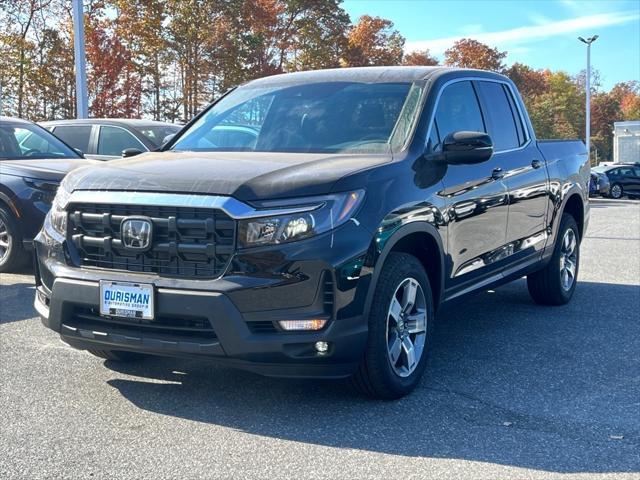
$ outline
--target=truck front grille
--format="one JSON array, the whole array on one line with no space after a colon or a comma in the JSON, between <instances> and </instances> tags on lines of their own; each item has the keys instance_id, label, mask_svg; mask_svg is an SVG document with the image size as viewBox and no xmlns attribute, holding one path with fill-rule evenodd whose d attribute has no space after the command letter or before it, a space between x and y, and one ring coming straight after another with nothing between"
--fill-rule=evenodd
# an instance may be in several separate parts
<instances>
[{"instance_id":1,"label":"truck front grille","mask_svg":"<svg viewBox=\"0 0 640 480\"><path fill-rule=\"evenodd\" d=\"M235 249L236 222L220 209L140 205L72 204L68 208L69 216L68 237L77 251L77 266L154 273L170 277L215 278L223 273ZM152 245L146 252L129 251L122 244L120 225L125 217L140 216L149 218L153 224Z\"/></svg>"}]
</instances>

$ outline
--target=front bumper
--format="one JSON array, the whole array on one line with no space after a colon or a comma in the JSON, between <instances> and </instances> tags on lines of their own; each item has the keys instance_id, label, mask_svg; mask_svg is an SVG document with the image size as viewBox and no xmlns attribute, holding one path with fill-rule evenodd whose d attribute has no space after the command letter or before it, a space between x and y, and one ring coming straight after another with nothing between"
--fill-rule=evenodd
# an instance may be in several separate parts
<instances>
[{"instance_id":1,"label":"front bumper","mask_svg":"<svg viewBox=\"0 0 640 480\"><path fill-rule=\"evenodd\" d=\"M367 323L362 312L369 275L359 269L361 258L366 252L367 234L353 223L340 239L315 239L281 247L275 256L273 251L255 252L233 261L237 264L260 263L263 269L255 276L243 276L238 273L209 281L193 281L127 272L69 267L65 261L65 247L43 232L35 239L37 290L35 305L45 326L59 333L65 342L76 348L124 350L166 356L198 358L207 357L240 368L271 376L340 378L348 376L354 372L362 357L367 339ZM197 335L182 335L177 331L157 332L111 322L97 313L100 297L99 280L148 283L155 285L155 318L177 318L200 319L211 326L212 334L202 338ZM325 314L329 320L325 328L316 332L287 332L272 328L266 330L256 327L265 323L277 326L277 320L311 318ZM331 284L333 304L330 310L322 309L327 293L324 289L327 284ZM315 350L315 342L328 342L329 350L321 353ZM324 260L309 260L323 251ZM326 248L329 240L337 248ZM353 252L345 262L345 252Z\"/></svg>"}]
</instances>

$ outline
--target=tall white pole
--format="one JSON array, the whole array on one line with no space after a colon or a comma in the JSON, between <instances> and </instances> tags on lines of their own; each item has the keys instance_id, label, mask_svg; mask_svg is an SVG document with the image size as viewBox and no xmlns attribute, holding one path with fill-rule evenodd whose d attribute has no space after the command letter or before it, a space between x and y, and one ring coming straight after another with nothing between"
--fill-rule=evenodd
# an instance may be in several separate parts
<instances>
[{"instance_id":1,"label":"tall white pole","mask_svg":"<svg viewBox=\"0 0 640 480\"><path fill-rule=\"evenodd\" d=\"M585 137L585 141L589 162L590 160L590 99L591 95L590 90L591 66L590 61L590 53L591 41L587 45L587 61L586 84L586 116Z\"/></svg>"},{"instance_id":2,"label":"tall white pole","mask_svg":"<svg viewBox=\"0 0 640 480\"><path fill-rule=\"evenodd\" d=\"M86 68L84 32L83 4L82 0L72 0L73 8L74 38L74 52L76 80L76 96L77 118L88 118L88 98L87 91Z\"/></svg>"},{"instance_id":3,"label":"tall white pole","mask_svg":"<svg viewBox=\"0 0 640 480\"><path fill-rule=\"evenodd\" d=\"M590 99L591 95L590 88L591 73L590 54L590 48L592 43L599 38L598 34L586 39L582 37L578 37L579 40L587 45L587 57L586 84L586 107L585 130L585 143L589 161L590 159Z\"/></svg>"}]
</instances>

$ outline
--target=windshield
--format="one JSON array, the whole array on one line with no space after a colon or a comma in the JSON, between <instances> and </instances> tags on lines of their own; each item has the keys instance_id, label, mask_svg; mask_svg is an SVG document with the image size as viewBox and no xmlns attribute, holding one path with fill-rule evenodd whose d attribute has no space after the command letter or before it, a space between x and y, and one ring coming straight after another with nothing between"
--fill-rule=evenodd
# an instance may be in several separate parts
<instances>
[{"instance_id":1,"label":"windshield","mask_svg":"<svg viewBox=\"0 0 640 480\"><path fill-rule=\"evenodd\" d=\"M141 127L136 127L136 129L156 146L159 147L164 143L167 136L176 134L183 126L177 125L146 125Z\"/></svg>"},{"instance_id":2,"label":"windshield","mask_svg":"<svg viewBox=\"0 0 640 480\"><path fill-rule=\"evenodd\" d=\"M421 88L409 83L382 83L326 82L301 85L284 85L264 87L242 87L230 93L211 108L182 135L173 146L171 150L204 151L314 152L346 152L388 153L392 147L403 145L414 125Z\"/></svg>"},{"instance_id":3,"label":"windshield","mask_svg":"<svg viewBox=\"0 0 640 480\"><path fill-rule=\"evenodd\" d=\"M35 125L29 124L3 124L0 124L0 160L51 158L79 158L80 156L73 150L46 130Z\"/></svg>"}]
</instances>

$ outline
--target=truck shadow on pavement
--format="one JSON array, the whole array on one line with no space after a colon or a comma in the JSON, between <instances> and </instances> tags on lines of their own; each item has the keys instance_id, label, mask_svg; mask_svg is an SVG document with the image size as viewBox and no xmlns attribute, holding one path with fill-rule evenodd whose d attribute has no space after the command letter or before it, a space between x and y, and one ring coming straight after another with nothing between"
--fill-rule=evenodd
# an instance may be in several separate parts
<instances>
[{"instance_id":1,"label":"truck shadow on pavement","mask_svg":"<svg viewBox=\"0 0 640 480\"><path fill-rule=\"evenodd\" d=\"M366 399L346 388L345 382L269 379L199 361L150 359L134 366L105 362L106 366L123 376L108 382L137 407L152 412L227 427L257 435L333 447L355 449L403 456L457 459L494 463L553 472L640 472L640 323L638 317L640 290L638 286L581 282L570 305L553 308L536 306L529 298L523 280L491 292L479 294L466 300L464 304L445 307L440 313L430 365L420 387L410 396L391 403ZM156 379L154 384L138 376Z\"/></svg>"},{"instance_id":2,"label":"truck shadow on pavement","mask_svg":"<svg viewBox=\"0 0 640 480\"><path fill-rule=\"evenodd\" d=\"M37 314L33 305L33 301L35 294L35 288L33 284L25 283L16 283L0 286L0 325L33 318ZM25 291L30 293L25 296ZM26 296L27 302L24 301Z\"/></svg>"}]
</instances>

